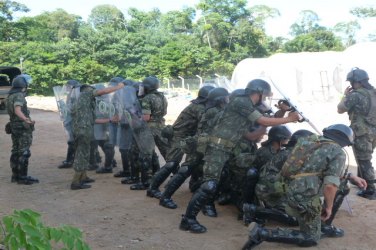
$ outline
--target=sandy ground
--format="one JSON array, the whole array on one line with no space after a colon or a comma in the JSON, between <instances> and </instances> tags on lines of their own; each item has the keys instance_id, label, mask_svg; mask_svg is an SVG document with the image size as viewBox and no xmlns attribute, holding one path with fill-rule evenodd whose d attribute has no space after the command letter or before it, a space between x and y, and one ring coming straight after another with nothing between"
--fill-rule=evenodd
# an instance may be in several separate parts
<instances>
[{"instance_id":1,"label":"sandy ground","mask_svg":"<svg viewBox=\"0 0 376 250\"><path fill-rule=\"evenodd\" d=\"M200 214L197 219L208 228L208 233L197 235L178 230L180 219L191 196L186 184L176 192L174 198L179 206L176 210L170 210L159 206L157 199L147 198L144 191L129 191L129 186L120 184L120 180L109 174L100 175L90 172L90 176L96 180L91 189L76 191L70 191L69 186L73 173L72 169L57 170L57 165L64 160L66 152L66 143L62 125L57 112L54 98L27 97L32 117L36 122L36 129L34 135L34 141L31 149L30 170L29 174L40 179L40 184L29 186L17 185L10 182L11 171L9 165L11 142L10 136L6 135L3 128L8 119L6 114L0 115L0 167L0 217L9 214L15 209L31 208L41 213L45 225L56 226L63 224L68 224L81 228L88 243L94 249L240 249L247 238L247 229L237 218L237 210L231 206L217 206L219 218L209 218ZM351 216L346 202L341 208L335 221L336 225L345 229L345 237L337 239L321 239L319 246L310 249L376 249L375 214L376 207L374 202L359 198L355 194L356 188L351 186L351 192L348 199L352 212ZM319 104L307 104L303 107L307 115L320 111L312 121L322 125L320 129L335 122L347 122L347 117L334 115L333 103ZM172 123L178 113L188 104L188 100L174 98L169 100L168 122ZM264 242L256 249L289 249L298 247L281 244ZM296 126L306 126L300 123L291 127L293 131ZM117 151L116 158L120 164L120 155ZM350 167L354 173L354 167Z\"/></svg>"}]
</instances>

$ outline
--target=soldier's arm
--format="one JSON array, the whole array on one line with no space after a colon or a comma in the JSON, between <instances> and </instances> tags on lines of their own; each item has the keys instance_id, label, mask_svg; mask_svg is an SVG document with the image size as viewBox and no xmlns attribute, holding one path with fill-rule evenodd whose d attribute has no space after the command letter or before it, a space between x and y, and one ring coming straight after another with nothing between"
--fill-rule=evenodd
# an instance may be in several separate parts
<instances>
[{"instance_id":1,"label":"soldier's arm","mask_svg":"<svg viewBox=\"0 0 376 250\"><path fill-rule=\"evenodd\" d=\"M322 214L322 220L325 221L330 218L332 211L334 199L338 188L337 187L336 185L331 183L328 183L324 185L323 191L324 199L326 206Z\"/></svg>"},{"instance_id":2,"label":"soldier's arm","mask_svg":"<svg viewBox=\"0 0 376 250\"><path fill-rule=\"evenodd\" d=\"M33 121L29 118L25 116L21 109L21 106L17 106L19 105L15 106L15 113L19 118L25 122L30 124L34 124L36 122L34 121Z\"/></svg>"},{"instance_id":3,"label":"soldier's arm","mask_svg":"<svg viewBox=\"0 0 376 250\"><path fill-rule=\"evenodd\" d=\"M118 85L109 87L102 89L96 91L96 95L99 96L107 94L109 94L124 87L124 83L119 83Z\"/></svg>"},{"instance_id":4,"label":"soldier's arm","mask_svg":"<svg viewBox=\"0 0 376 250\"><path fill-rule=\"evenodd\" d=\"M288 116L287 117L279 118L265 117L263 116L257 119L257 123L264 126L275 126L292 122L295 122L299 120L300 118L298 112L290 112Z\"/></svg>"}]
</instances>

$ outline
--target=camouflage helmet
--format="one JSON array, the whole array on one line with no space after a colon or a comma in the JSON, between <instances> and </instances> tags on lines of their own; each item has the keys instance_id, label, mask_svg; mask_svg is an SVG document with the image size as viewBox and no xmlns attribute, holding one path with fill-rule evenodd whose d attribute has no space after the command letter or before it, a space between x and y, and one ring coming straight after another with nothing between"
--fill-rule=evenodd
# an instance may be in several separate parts
<instances>
[{"instance_id":1,"label":"camouflage helmet","mask_svg":"<svg viewBox=\"0 0 376 250\"><path fill-rule=\"evenodd\" d=\"M221 100L225 97L229 96L229 91L228 93L227 89L220 87L216 88L215 88L209 91L207 98L208 98L208 101L217 101Z\"/></svg>"},{"instance_id":2,"label":"camouflage helmet","mask_svg":"<svg viewBox=\"0 0 376 250\"><path fill-rule=\"evenodd\" d=\"M245 89L245 94L248 95L254 93L258 93L262 95L269 96L271 96L272 95L271 88L270 84L264 80L260 79L253 79L255 80L251 80L247 85Z\"/></svg>"},{"instance_id":3,"label":"camouflage helmet","mask_svg":"<svg viewBox=\"0 0 376 250\"><path fill-rule=\"evenodd\" d=\"M292 134L290 139L289 140L288 144L285 146L290 147L294 147L298 140L299 139L303 137L307 137L313 135L313 133L311 131L302 129L300 130L298 130Z\"/></svg>"},{"instance_id":4,"label":"camouflage helmet","mask_svg":"<svg viewBox=\"0 0 376 250\"><path fill-rule=\"evenodd\" d=\"M350 82L350 83L361 82L365 80L368 81L369 79L369 77L366 71L358 68L353 68L347 75L347 76L346 80Z\"/></svg>"},{"instance_id":5,"label":"camouflage helmet","mask_svg":"<svg viewBox=\"0 0 376 250\"><path fill-rule=\"evenodd\" d=\"M15 88L27 88L29 84L33 83L32 82L32 79L30 75L24 74L22 74L15 77L12 82L12 87Z\"/></svg>"},{"instance_id":6,"label":"camouflage helmet","mask_svg":"<svg viewBox=\"0 0 376 250\"><path fill-rule=\"evenodd\" d=\"M214 89L215 87L209 85L205 85L207 86L204 86L199 89L198 96L199 97L203 98L207 98L210 91Z\"/></svg>"},{"instance_id":7,"label":"camouflage helmet","mask_svg":"<svg viewBox=\"0 0 376 250\"><path fill-rule=\"evenodd\" d=\"M353 145L354 139L354 135L353 131L350 127L343 124L335 124L323 129L323 133L324 137L331 139L339 144L341 147Z\"/></svg>"},{"instance_id":8,"label":"camouflage helmet","mask_svg":"<svg viewBox=\"0 0 376 250\"><path fill-rule=\"evenodd\" d=\"M142 82L143 86L144 84L145 89L147 92L158 89L159 87L159 82L158 78L153 76L149 76L149 77L144 78Z\"/></svg>"}]
</instances>

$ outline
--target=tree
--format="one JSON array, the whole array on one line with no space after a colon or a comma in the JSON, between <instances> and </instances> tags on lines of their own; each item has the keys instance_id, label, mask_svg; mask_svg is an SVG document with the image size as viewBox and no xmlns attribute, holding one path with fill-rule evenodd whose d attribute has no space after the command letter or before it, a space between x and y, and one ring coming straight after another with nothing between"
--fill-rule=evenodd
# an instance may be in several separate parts
<instances>
[{"instance_id":1,"label":"tree","mask_svg":"<svg viewBox=\"0 0 376 250\"><path fill-rule=\"evenodd\" d=\"M3 41L8 41L12 40L14 30L11 22L13 19L13 14L16 12L28 12L29 10L25 5L18 3L14 1L7 0L3 0L1 1L0 2L0 40Z\"/></svg>"},{"instance_id":2,"label":"tree","mask_svg":"<svg viewBox=\"0 0 376 250\"><path fill-rule=\"evenodd\" d=\"M254 25L263 30L265 30L265 23L268 18L273 18L281 15L278 9L269 7L270 6L262 5L255 5L250 8L249 11L251 14Z\"/></svg>"},{"instance_id":3,"label":"tree","mask_svg":"<svg viewBox=\"0 0 376 250\"><path fill-rule=\"evenodd\" d=\"M300 16L298 20L293 24L291 25L290 30L290 34L294 36L298 36L300 35L309 33L321 27L318 24L319 20L320 20L318 16L314 11L308 10L304 10L300 12Z\"/></svg>"},{"instance_id":4,"label":"tree","mask_svg":"<svg viewBox=\"0 0 376 250\"><path fill-rule=\"evenodd\" d=\"M341 22L336 24L333 29L334 31L340 34L344 41L345 47L348 47L356 43L355 37L357 32L358 31L359 31L361 27L357 21L351 21L347 22Z\"/></svg>"},{"instance_id":5,"label":"tree","mask_svg":"<svg viewBox=\"0 0 376 250\"><path fill-rule=\"evenodd\" d=\"M126 25L123 13L116 7L112 5L104 4L106 5L99 5L93 8L90 15L89 14L88 23L92 25L92 27L98 30L105 28L111 28L115 30L118 30L125 29Z\"/></svg>"},{"instance_id":6,"label":"tree","mask_svg":"<svg viewBox=\"0 0 376 250\"><path fill-rule=\"evenodd\" d=\"M370 7L357 7L350 10L350 13L360 18L376 17L376 8Z\"/></svg>"},{"instance_id":7,"label":"tree","mask_svg":"<svg viewBox=\"0 0 376 250\"><path fill-rule=\"evenodd\" d=\"M321 28L306 34L302 34L297 36L292 40L285 43L284 48L283 47L284 52L305 52L303 51L313 52L326 51L331 50L338 51L343 50L343 46L339 38L336 37L333 32L330 31L325 28Z\"/></svg>"}]
</instances>

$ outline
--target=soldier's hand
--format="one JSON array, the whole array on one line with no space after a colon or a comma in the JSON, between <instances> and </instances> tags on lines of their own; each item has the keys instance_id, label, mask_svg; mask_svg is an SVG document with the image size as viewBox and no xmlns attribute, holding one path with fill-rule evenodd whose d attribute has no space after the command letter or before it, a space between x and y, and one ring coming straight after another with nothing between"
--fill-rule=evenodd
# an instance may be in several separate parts
<instances>
[{"instance_id":1,"label":"soldier's hand","mask_svg":"<svg viewBox=\"0 0 376 250\"><path fill-rule=\"evenodd\" d=\"M275 107L282 111L286 112L291 110L291 107L290 107L288 102L285 100L279 100L277 105L276 103L275 106Z\"/></svg>"},{"instance_id":2,"label":"soldier's hand","mask_svg":"<svg viewBox=\"0 0 376 250\"><path fill-rule=\"evenodd\" d=\"M321 216L321 220L324 221L328 220L330 217L332 212L332 208L324 207L323 206Z\"/></svg>"},{"instance_id":3,"label":"soldier's hand","mask_svg":"<svg viewBox=\"0 0 376 250\"><path fill-rule=\"evenodd\" d=\"M291 111L293 112L289 112L288 117L288 119L289 117L291 122L295 122L299 121L301 117L300 116L298 112L296 111Z\"/></svg>"},{"instance_id":4,"label":"soldier's hand","mask_svg":"<svg viewBox=\"0 0 376 250\"><path fill-rule=\"evenodd\" d=\"M344 94L346 96L354 89L350 86L349 86L345 89Z\"/></svg>"},{"instance_id":5,"label":"soldier's hand","mask_svg":"<svg viewBox=\"0 0 376 250\"><path fill-rule=\"evenodd\" d=\"M352 183L356 185L360 188L362 189L366 189L367 187L367 183L365 179L364 181L364 179L354 175L351 175L349 178L351 182Z\"/></svg>"},{"instance_id":6,"label":"soldier's hand","mask_svg":"<svg viewBox=\"0 0 376 250\"><path fill-rule=\"evenodd\" d=\"M112 117L110 121L114 123L116 123L120 121L120 117L117 115L116 115Z\"/></svg>"},{"instance_id":7,"label":"soldier's hand","mask_svg":"<svg viewBox=\"0 0 376 250\"><path fill-rule=\"evenodd\" d=\"M29 124L35 124L35 121L33 121L29 118L26 118L24 121Z\"/></svg>"}]
</instances>

